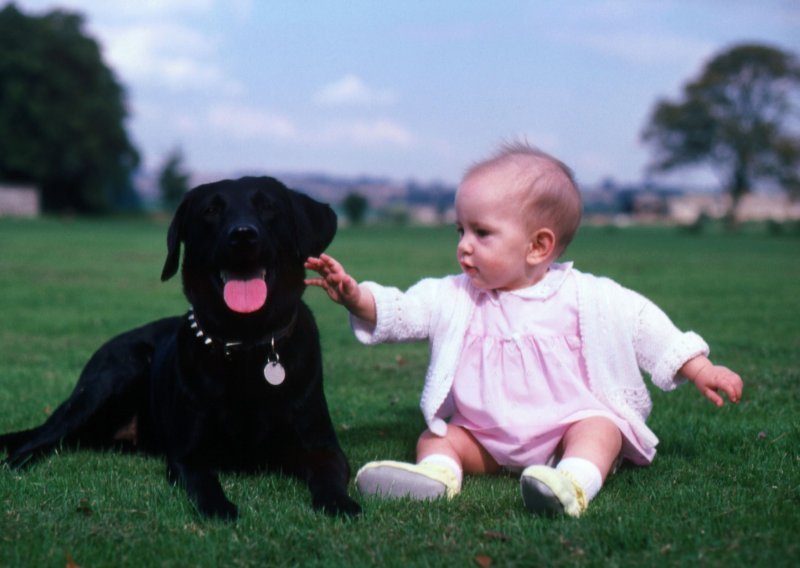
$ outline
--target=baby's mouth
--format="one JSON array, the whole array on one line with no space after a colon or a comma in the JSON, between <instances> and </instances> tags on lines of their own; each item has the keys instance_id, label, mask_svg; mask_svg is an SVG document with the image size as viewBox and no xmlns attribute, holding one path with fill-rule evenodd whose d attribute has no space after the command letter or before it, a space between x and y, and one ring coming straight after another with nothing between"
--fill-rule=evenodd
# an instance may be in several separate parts
<instances>
[{"instance_id":1,"label":"baby's mouth","mask_svg":"<svg viewBox=\"0 0 800 568\"><path fill-rule=\"evenodd\" d=\"M470 264L465 262L460 262L462 270L464 273L469 275L473 274L477 272L477 268Z\"/></svg>"}]
</instances>

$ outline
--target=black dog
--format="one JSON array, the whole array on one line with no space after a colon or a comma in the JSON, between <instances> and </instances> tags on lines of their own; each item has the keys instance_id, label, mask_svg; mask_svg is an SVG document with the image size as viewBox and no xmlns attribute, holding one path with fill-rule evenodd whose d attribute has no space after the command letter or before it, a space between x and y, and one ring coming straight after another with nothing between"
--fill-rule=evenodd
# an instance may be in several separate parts
<instances>
[{"instance_id":1,"label":"black dog","mask_svg":"<svg viewBox=\"0 0 800 568\"><path fill-rule=\"evenodd\" d=\"M193 308L186 316L166 318L122 334L102 346L87 363L71 396L39 427L0 436L0 447L9 451L5 462L15 469L62 446L103 447L122 445L166 457L169 480L182 484L203 515L231 519L238 517L237 507L226 498L216 474L220 470L254 471L279 468L304 480L310 489L313 507L331 514L357 515L361 508L346 494L350 469L335 435L323 391L321 358L318 331L311 312L301 299L304 288L304 259L318 255L329 245L336 231L336 215L329 207L291 190L273 178L245 178L202 185L185 194L168 231L168 251L161 278L166 281L178 271L183 242L182 289Z\"/></svg>"}]
</instances>

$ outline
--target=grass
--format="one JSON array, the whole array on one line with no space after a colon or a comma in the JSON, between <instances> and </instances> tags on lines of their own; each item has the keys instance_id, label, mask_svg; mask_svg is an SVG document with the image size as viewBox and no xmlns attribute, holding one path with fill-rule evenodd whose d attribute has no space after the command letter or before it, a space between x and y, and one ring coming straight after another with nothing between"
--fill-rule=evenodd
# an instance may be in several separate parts
<instances>
[{"instance_id":1,"label":"grass","mask_svg":"<svg viewBox=\"0 0 800 568\"><path fill-rule=\"evenodd\" d=\"M83 566L462 566L491 564L495 566L795 566L800 560L800 419L800 239L758 233L689 235L666 229L635 228L620 230L586 227L568 252L582 270L612 277L658 302L682 328L698 330L712 346L712 358L739 371L746 383L743 403L716 410L689 386L669 394L653 390L655 408L649 423L661 440L658 457L650 468L626 467L613 476L582 519L541 520L525 514L514 477L467 477L462 495L452 501L423 504L360 498L365 514L354 522L313 513L303 484L278 476L223 476L226 490L242 511L236 525L201 520L180 490L166 484L162 460L113 453L67 452L46 459L24 472L0 470L0 566L59 566L71 561ZM0 432L35 425L68 395L87 357L107 338L132 326L187 308L176 280L163 285L158 279L165 252L165 224L159 221L0 220ZM410 459L423 423L417 405L428 353L424 343L362 347L351 336L344 312L315 289L305 294L322 330L328 400L339 436L354 469L375 458ZM362 228L342 230L331 248L356 277L404 287L424 276L456 272L453 229Z\"/></svg>"}]
</instances>

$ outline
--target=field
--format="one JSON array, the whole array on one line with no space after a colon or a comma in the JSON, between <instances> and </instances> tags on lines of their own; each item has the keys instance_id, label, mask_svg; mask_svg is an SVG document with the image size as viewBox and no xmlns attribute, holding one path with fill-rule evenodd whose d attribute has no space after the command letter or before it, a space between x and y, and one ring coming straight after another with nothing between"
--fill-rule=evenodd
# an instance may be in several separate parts
<instances>
[{"instance_id":1,"label":"field","mask_svg":"<svg viewBox=\"0 0 800 568\"><path fill-rule=\"evenodd\" d=\"M223 477L224 488L241 509L241 521L231 524L201 520L180 490L167 484L162 460L138 456L80 451L58 453L21 472L0 468L0 566L334 566L800 566L800 239L758 231L694 235L664 228L616 229L585 227L567 254L581 270L609 276L655 300L681 328L699 331L712 347L712 359L738 371L746 383L743 403L716 409L689 385L669 394L652 389L655 407L649 423L661 440L656 461L648 468L624 467L611 478L582 519L538 519L526 514L513 476L469 477L457 499L424 504L361 498L364 516L351 522L313 513L306 488L294 480L273 475ZM36 425L68 395L87 357L106 339L137 324L187 310L177 281L158 281L165 253L165 222L137 220L0 220L0 432ZM427 361L427 347L420 343L363 348L351 335L344 311L316 289L306 295L322 331L328 400L339 437L354 469L375 458L412 459L415 440L424 427L417 402ZM456 272L454 229L378 228L342 229L330 250L358 277L406 288L421 277Z\"/></svg>"}]
</instances>

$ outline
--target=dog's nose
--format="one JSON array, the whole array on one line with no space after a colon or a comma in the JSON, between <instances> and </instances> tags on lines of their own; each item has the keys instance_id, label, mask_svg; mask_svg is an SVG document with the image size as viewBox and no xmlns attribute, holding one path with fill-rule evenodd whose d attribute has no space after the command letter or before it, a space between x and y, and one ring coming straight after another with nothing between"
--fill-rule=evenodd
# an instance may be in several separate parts
<instances>
[{"instance_id":1,"label":"dog's nose","mask_svg":"<svg viewBox=\"0 0 800 568\"><path fill-rule=\"evenodd\" d=\"M230 245L234 247L248 247L256 245L258 241L259 234L258 230L255 226L247 224L234 226L230 231L228 236Z\"/></svg>"}]
</instances>

